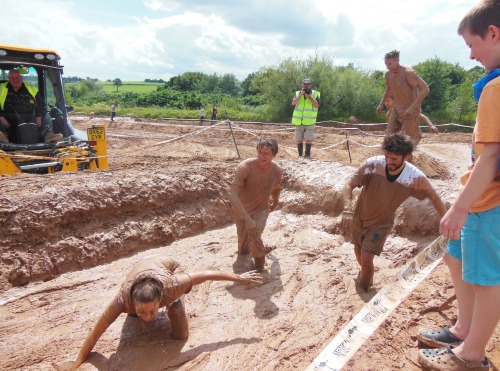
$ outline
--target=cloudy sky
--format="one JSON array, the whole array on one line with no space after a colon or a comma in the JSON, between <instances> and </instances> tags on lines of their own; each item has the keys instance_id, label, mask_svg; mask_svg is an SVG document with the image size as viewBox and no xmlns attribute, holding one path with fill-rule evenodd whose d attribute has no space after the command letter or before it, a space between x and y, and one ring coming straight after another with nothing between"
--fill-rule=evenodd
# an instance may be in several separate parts
<instances>
[{"instance_id":1,"label":"cloudy sky","mask_svg":"<svg viewBox=\"0 0 500 371\"><path fill-rule=\"evenodd\" d=\"M91 77L103 80L119 78L123 81L142 81L147 78L168 80L172 76L191 71L222 75L230 72L242 81L248 74L267 66L276 66L286 57L298 58L315 54L332 56L335 64L342 65L349 63L366 70L384 70L383 54L396 48L401 51L401 64L412 65L434 57L469 68L479 65L469 59L468 49L456 32L457 25L464 14L478 0L307 0L303 1L285 0L78 0L21 0L2 7L5 12L0 25L0 43L55 49L61 54L66 76Z\"/></svg>"}]
</instances>

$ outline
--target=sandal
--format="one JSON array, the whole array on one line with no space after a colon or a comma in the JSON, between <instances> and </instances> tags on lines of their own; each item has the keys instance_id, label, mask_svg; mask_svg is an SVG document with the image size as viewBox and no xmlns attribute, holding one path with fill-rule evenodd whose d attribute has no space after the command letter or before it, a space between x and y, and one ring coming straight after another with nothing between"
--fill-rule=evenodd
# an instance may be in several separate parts
<instances>
[{"instance_id":1,"label":"sandal","mask_svg":"<svg viewBox=\"0 0 500 371\"><path fill-rule=\"evenodd\" d=\"M489 362L487 358L483 361L467 361L460 358L454 354L449 346L444 348L434 349L423 349L419 350L418 361L425 369L441 371L482 371L489 370L490 366Z\"/></svg>"},{"instance_id":2,"label":"sandal","mask_svg":"<svg viewBox=\"0 0 500 371\"><path fill-rule=\"evenodd\" d=\"M423 344L432 348L439 348L448 346L455 347L461 344L463 341L458 338L446 327L439 330L435 330L424 328L425 329L420 329L417 335L417 339Z\"/></svg>"}]
</instances>

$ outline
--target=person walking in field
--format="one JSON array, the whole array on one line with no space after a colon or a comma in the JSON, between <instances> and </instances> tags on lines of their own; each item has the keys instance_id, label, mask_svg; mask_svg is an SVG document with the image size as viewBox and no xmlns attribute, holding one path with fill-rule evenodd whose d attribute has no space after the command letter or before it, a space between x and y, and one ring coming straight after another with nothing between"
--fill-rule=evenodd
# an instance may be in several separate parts
<instances>
[{"instance_id":1,"label":"person walking in field","mask_svg":"<svg viewBox=\"0 0 500 371\"><path fill-rule=\"evenodd\" d=\"M214 105L213 104L212 111L211 120L213 121L217 120L217 107Z\"/></svg>"},{"instance_id":2,"label":"person walking in field","mask_svg":"<svg viewBox=\"0 0 500 371\"><path fill-rule=\"evenodd\" d=\"M114 119L116 116L116 103L112 103L111 106L111 121L114 121Z\"/></svg>"},{"instance_id":3,"label":"person walking in field","mask_svg":"<svg viewBox=\"0 0 500 371\"><path fill-rule=\"evenodd\" d=\"M200 122L203 126L204 119L205 117L205 112L203 107L200 107L199 116Z\"/></svg>"}]
</instances>

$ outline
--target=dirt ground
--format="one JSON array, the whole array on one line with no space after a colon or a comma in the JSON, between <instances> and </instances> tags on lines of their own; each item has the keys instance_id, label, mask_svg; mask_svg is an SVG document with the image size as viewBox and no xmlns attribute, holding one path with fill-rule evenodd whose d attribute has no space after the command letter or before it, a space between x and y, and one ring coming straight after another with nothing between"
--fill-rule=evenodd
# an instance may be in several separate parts
<instances>
[{"instance_id":1,"label":"dirt ground","mask_svg":"<svg viewBox=\"0 0 500 371\"><path fill-rule=\"evenodd\" d=\"M357 292L354 282L358 269L351 246L338 234L342 201L339 192L347 179L366 158L380 153L381 133L318 126L312 161L298 161L291 127L282 125L235 124L231 127L237 144L237 150L227 121L211 128L194 122L150 121L121 118L112 124L107 119L74 117L73 125L82 130L97 122L106 125L110 171L99 172L61 173L46 175L23 174L15 177L0 176L0 370L48 370L66 367L75 358L86 335L115 293L130 267L142 259L167 255L181 262L187 272L210 269L238 273L251 269L251 260L237 258L236 230L229 211L228 191L235 167L243 159L255 156L255 142L260 135L273 135L281 145L276 161L286 170L278 210L270 214L263 242L276 248L268 255L264 285L248 289L226 282L204 283L185 296L191 335L187 341L174 340L169 333L170 324L163 310L152 323L144 325L138 319L121 315L100 339L82 370L301 370L307 368L323 348L398 271L405 262L438 236L438 217L430 203L408 199L398 211L396 224L381 257L377 258L374 287L367 293ZM446 326L456 318L456 300L442 307L455 294L446 267L442 263L409 295L345 366L346 370L418 370L416 332L420 326ZM426 173L444 201L454 201L459 178L469 161L470 134L443 133L438 135L426 134L414 155L414 163ZM500 367L500 331L498 327L487 348L494 370Z\"/></svg>"}]
</instances>

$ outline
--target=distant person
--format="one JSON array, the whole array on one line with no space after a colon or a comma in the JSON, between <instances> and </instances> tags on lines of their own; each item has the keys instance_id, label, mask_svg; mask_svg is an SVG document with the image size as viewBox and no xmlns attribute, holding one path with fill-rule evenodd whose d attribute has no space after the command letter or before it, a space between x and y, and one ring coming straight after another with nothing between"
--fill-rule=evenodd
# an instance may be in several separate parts
<instances>
[{"instance_id":1,"label":"distant person","mask_svg":"<svg viewBox=\"0 0 500 371\"><path fill-rule=\"evenodd\" d=\"M389 134L400 132L408 135L412 138L415 148L421 140L422 134L419 125L419 116L421 112L421 104L423 100L429 93L429 89L425 81L411 68L400 65L399 60L399 51L394 50L385 54L385 63L388 70L385 75L385 79L386 89L379 105L376 110L377 115L381 114L386 99L392 94L395 104L388 121L387 132Z\"/></svg>"},{"instance_id":2,"label":"distant person","mask_svg":"<svg viewBox=\"0 0 500 371\"><path fill-rule=\"evenodd\" d=\"M45 119L47 112L42 98L37 89L30 84L23 82L23 77L17 69L11 69L8 75L8 82L0 83L0 142L7 142L18 143L18 125L25 123L35 123L39 136L46 142L56 142L62 139L64 135L53 133L50 127L46 124Z\"/></svg>"},{"instance_id":3,"label":"distant person","mask_svg":"<svg viewBox=\"0 0 500 371\"><path fill-rule=\"evenodd\" d=\"M320 106L320 92L312 89L312 83L310 79L306 78L302 82L301 90L296 91L294 98L292 100L292 105L295 106L292 118L292 123L295 127L295 140L297 144L299 158L303 156L304 148L304 142L306 145L304 157L305 158L310 160L312 144L315 139L314 131L318 113L318 109Z\"/></svg>"},{"instance_id":4,"label":"distant person","mask_svg":"<svg viewBox=\"0 0 500 371\"><path fill-rule=\"evenodd\" d=\"M214 105L213 104L212 111L211 120L215 121L216 119L217 121L217 107Z\"/></svg>"},{"instance_id":5,"label":"distant person","mask_svg":"<svg viewBox=\"0 0 500 371\"><path fill-rule=\"evenodd\" d=\"M384 104L387 109L386 116L386 122L389 123L390 116L393 114L394 106L394 99L391 94L385 101ZM436 134L440 132L439 131L436 126L434 126L429 118L422 113L420 113L419 118L419 123L423 122L429 127L429 131Z\"/></svg>"},{"instance_id":6,"label":"distant person","mask_svg":"<svg viewBox=\"0 0 500 371\"><path fill-rule=\"evenodd\" d=\"M250 253L254 261L255 268L258 272L265 269L265 257L271 249L264 245L261 236L265 227L269 213L277 207L281 190L282 168L272 161L278 152L278 145L275 139L269 138L260 138L257 144L257 158L252 158L245 160L237 166L233 182L230 189L230 200L236 223L238 240L238 255L245 255ZM273 203L268 205L271 198Z\"/></svg>"},{"instance_id":7,"label":"distant person","mask_svg":"<svg viewBox=\"0 0 500 371\"><path fill-rule=\"evenodd\" d=\"M422 343L434 349L420 349L418 359L420 364L427 368L435 370L487 370L491 367L486 355L486 347L500 320L500 115L500 0L483 0L476 5L464 16L458 27L458 34L462 36L466 44L470 49L470 59L476 59L489 73L474 84L474 97L478 102L478 109L473 133L472 166L460 179L459 196L440 222L440 233L445 237L450 239L444 259L449 269L457 297L458 318L452 326L439 329L421 329L417 336Z\"/></svg>"},{"instance_id":8,"label":"distant person","mask_svg":"<svg viewBox=\"0 0 500 371\"><path fill-rule=\"evenodd\" d=\"M205 112L203 107L200 107L199 116L199 118L201 122L201 124L203 124L205 115Z\"/></svg>"},{"instance_id":9,"label":"distant person","mask_svg":"<svg viewBox=\"0 0 500 371\"><path fill-rule=\"evenodd\" d=\"M210 280L215 281L232 281L245 286L262 283L262 277L254 271L244 273L239 275L208 270L189 273L183 272L180 268L179 263L173 260L156 258L143 261L133 267L122 284L119 292L109 304L87 336L71 369L76 370L87 358L101 336L105 331L117 318L122 313L128 313L131 317L136 317L145 322L153 321L160 308L168 308L167 314L170 321L172 336L176 339L187 339L189 334L188 319L185 312L184 301L184 294L189 294L193 287Z\"/></svg>"},{"instance_id":10,"label":"distant person","mask_svg":"<svg viewBox=\"0 0 500 371\"><path fill-rule=\"evenodd\" d=\"M114 121L114 119L116 116L116 103L112 103L111 106L111 121Z\"/></svg>"},{"instance_id":11,"label":"distant person","mask_svg":"<svg viewBox=\"0 0 500 371\"><path fill-rule=\"evenodd\" d=\"M373 283L374 269L373 257L381 255L385 241L393 226L396 211L403 202L411 196L420 200L429 199L438 214L442 217L446 212L446 208L422 171L409 162L413 149L413 142L407 135L396 133L385 136L382 146L384 155L369 158L357 171L343 188L344 206L341 223L343 234L352 239L356 259L361 268L356 281L360 288L367 291ZM354 208L352 198L353 188L362 188Z\"/></svg>"}]
</instances>

